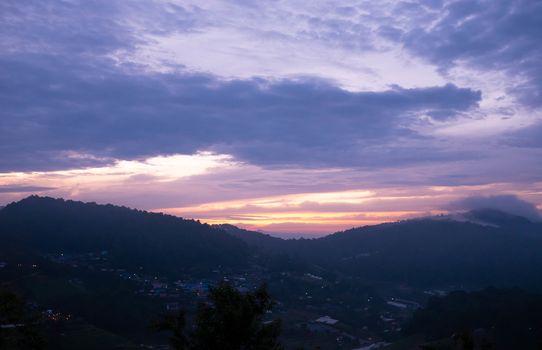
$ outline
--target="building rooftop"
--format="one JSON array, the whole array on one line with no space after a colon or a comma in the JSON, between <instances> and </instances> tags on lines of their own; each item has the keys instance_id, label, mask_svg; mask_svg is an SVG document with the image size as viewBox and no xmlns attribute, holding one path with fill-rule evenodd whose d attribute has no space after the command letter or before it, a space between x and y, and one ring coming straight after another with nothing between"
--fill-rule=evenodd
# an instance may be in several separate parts
<instances>
[{"instance_id":1,"label":"building rooftop","mask_svg":"<svg viewBox=\"0 0 542 350\"><path fill-rule=\"evenodd\" d=\"M323 316L315 320L317 322L326 324L331 325L337 324L338 320L332 318L326 315L327 316Z\"/></svg>"}]
</instances>

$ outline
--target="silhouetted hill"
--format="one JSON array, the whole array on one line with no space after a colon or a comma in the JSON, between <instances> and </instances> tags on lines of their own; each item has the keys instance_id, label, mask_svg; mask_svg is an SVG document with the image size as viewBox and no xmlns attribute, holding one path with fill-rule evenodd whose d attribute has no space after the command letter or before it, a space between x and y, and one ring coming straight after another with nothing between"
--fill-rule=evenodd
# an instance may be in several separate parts
<instances>
[{"instance_id":1,"label":"silhouetted hill","mask_svg":"<svg viewBox=\"0 0 542 350\"><path fill-rule=\"evenodd\" d=\"M251 247L263 249L278 252L282 251L285 247L285 240L280 238L271 236L260 232L242 229L233 225L227 224L214 225L216 227L225 231L231 235L240 239L247 243Z\"/></svg>"},{"instance_id":2,"label":"silhouetted hill","mask_svg":"<svg viewBox=\"0 0 542 350\"><path fill-rule=\"evenodd\" d=\"M542 276L536 272L542 268L542 232L539 225L523 222L517 225L487 226L472 223L447 220L420 219L353 229L338 233L319 239L305 242L303 249L299 249L299 253L345 272L366 276L370 278L432 284L445 283L484 285L496 284L509 286L531 284L542 285Z\"/></svg>"},{"instance_id":3,"label":"silhouetted hill","mask_svg":"<svg viewBox=\"0 0 542 350\"><path fill-rule=\"evenodd\" d=\"M356 228L315 239L286 240L228 225L209 226L196 221L109 205L101 205L32 196L19 202L8 205L0 213L0 236L6 247L28 249L41 254L66 251L83 252L108 250L121 264L163 271L173 271L183 268L207 268L219 266L242 266L254 252L265 253L266 259L282 269L294 265L303 268L304 264L317 265L328 270L369 280L426 285L449 285L481 287L490 285L505 286L542 286L542 239L542 225L520 217L489 210L466 212L462 221L446 217L427 218Z\"/></svg>"},{"instance_id":4,"label":"silhouetted hill","mask_svg":"<svg viewBox=\"0 0 542 350\"><path fill-rule=\"evenodd\" d=\"M446 284L477 286L497 285L508 286L524 285L529 286L542 286L542 277L537 271L542 268L542 225L531 222L524 218L493 210L480 210L462 214L461 221L448 216L408 220L400 222L355 228L316 239L283 240L256 232L230 228L227 231L244 240L248 244L265 250L271 253L284 253L305 259L309 262L335 270L339 272L375 280L425 284L429 285Z\"/></svg>"},{"instance_id":5,"label":"silhouetted hill","mask_svg":"<svg viewBox=\"0 0 542 350\"><path fill-rule=\"evenodd\" d=\"M227 234L223 231L193 220L186 220L173 216L136 210L110 205L102 205L42 197L32 196L18 202L7 205L0 213L0 239L14 246L40 254L50 253L107 251L117 262L126 265L161 271L173 271L188 267L193 268L206 268L220 266L238 266L246 263L248 248L244 242Z\"/></svg>"}]
</instances>

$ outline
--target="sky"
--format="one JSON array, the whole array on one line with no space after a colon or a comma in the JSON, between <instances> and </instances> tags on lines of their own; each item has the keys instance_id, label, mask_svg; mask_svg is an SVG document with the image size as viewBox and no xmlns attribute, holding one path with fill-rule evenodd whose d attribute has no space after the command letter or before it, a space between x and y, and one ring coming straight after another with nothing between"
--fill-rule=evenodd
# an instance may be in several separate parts
<instances>
[{"instance_id":1,"label":"sky","mask_svg":"<svg viewBox=\"0 0 542 350\"><path fill-rule=\"evenodd\" d=\"M542 204L542 1L526 0L300 1L270 0L148 0L144 1L2 0L0 8L0 206L32 194L122 205L198 219L210 223L226 223L286 236L316 236L358 226L480 207L526 208L531 215L540 215Z\"/></svg>"}]
</instances>

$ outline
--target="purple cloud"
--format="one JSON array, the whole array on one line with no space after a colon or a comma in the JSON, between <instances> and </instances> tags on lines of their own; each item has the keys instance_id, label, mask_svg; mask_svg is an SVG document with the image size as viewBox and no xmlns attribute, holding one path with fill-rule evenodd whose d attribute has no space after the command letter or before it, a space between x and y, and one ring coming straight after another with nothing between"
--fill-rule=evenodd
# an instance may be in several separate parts
<instances>
[{"instance_id":1,"label":"purple cloud","mask_svg":"<svg viewBox=\"0 0 542 350\"><path fill-rule=\"evenodd\" d=\"M423 139L408 125L415 124L421 114L438 113L441 119L447 119L476 106L481 97L481 92L449 84L444 86L413 89L396 87L380 92L347 92L324 81L311 79L270 82L259 79L222 81L209 75L184 73L166 74L137 72L131 67L117 67L105 58L74 62L70 57L58 57L51 54L2 54L0 61L4 87L0 100L3 105L0 148L6 155L0 163L1 170L53 169L104 164L114 158L131 159L162 154L182 153L191 154L201 150L232 154L242 160L261 165L340 166L372 166L381 162L382 151L377 146L400 141L403 145L386 149L386 157L397 164L460 156L444 150L410 147L409 142ZM66 151L89 154L93 157L64 157Z\"/></svg>"},{"instance_id":2,"label":"purple cloud","mask_svg":"<svg viewBox=\"0 0 542 350\"><path fill-rule=\"evenodd\" d=\"M427 26L425 22L415 28L405 31L398 39L406 48L440 66L441 70L446 70L460 63L485 71L490 70L505 72L511 77L523 80L511 89L510 93L519 97L522 102L533 107L541 107L542 101L542 38L539 31L542 26L542 2L535 0L453 0L441 2L434 8L441 17L436 20L435 25ZM422 14L421 5L418 12Z\"/></svg>"},{"instance_id":3,"label":"purple cloud","mask_svg":"<svg viewBox=\"0 0 542 350\"><path fill-rule=\"evenodd\" d=\"M15 185L8 185L4 186L0 185L0 193L32 193L48 191L56 189L53 187L37 186Z\"/></svg>"}]
</instances>

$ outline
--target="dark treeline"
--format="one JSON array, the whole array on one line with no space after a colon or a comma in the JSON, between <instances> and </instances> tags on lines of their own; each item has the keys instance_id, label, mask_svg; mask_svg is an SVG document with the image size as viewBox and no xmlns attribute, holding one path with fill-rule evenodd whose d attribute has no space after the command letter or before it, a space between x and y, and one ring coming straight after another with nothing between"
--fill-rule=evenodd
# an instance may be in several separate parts
<instances>
[{"instance_id":1,"label":"dark treeline","mask_svg":"<svg viewBox=\"0 0 542 350\"><path fill-rule=\"evenodd\" d=\"M426 307L417 311L405 330L405 334L424 334L430 339L438 339L454 337L472 345L484 349L504 350L509 349L538 350L542 349L542 294L532 294L519 289L503 289L489 288L481 291L473 292L456 291L451 293L446 297L430 299Z\"/></svg>"},{"instance_id":2,"label":"dark treeline","mask_svg":"<svg viewBox=\"0 0 542 350\"><path fill-rule=\"evenodd\" d=\"M81 252L109 250L120 263L166 272L176 271L180 267L191 267L203 270L220 265L237 267L247 265L255 252L279 268L280 264L303 269L310 264L322 266L329 270L375 280L424 284L454 284L484 287L489 285L502 286L542 287L542 275L536 272L542 269L542 224L532 223L526 219L498 212L484 211L470 213L480 220L488 220L491 224L485 225L447 220L423 219L356 228L317 239L285 240L227 225L216 227L167 215L146 212L109 205L101 205L32 196L19 202L11 204L0 211L0 237L12 244L20 243L22 247L42 252L77 251Z\"/></svg>"},{"instance_id":3,"label":"dark treeline","mask_svg":"<svg viewBox=\"0 0 542 350\"><path fill-rule=\"evenodd\" d=\"M218 265L229 266L241 266L247 264L248 248L245 243L212 227L193 220L187 220L172 216L129 209L122 207L31 196L19 202L10 204L0 211L0 238L23 249L42 254L46 253L108 251L118 263L131 268L143 267L147 270L162 272L176 272L179 267L192 266L207 269Z\"/></svg>"},{"instance_id":4,"label":"dark treeline","mask_svg":"<svg viewBox=\"0 0 542 350\"><path fill-rule=\"evenodd\" d=\"M174 314L167 314L152 324L153 329L170 333L170 343L175 350L203 350L212 349L235 350L279 350L284 349L278 339L281 329L280 319L264 321L265 314L272 309L273 302L265 284L253 292L242 293L227 283L222 283L210 290L207 302L199 304L192 328L187 324L184 311Z\"/></svg>"},{"instance_id":5,"label":"dark treeline","mask_svg":"<svg viewBox=\"0 0 542 350\"><path fill-rule=\"evenodd\" d=\"M14 293L5 289L0 289L0 350L39 350L47 348L41 324L39 313L29 307L25 301Z\"/></svg>"},{"instance_id":6,"label":"dark treeline","mask_svg":"<svg viewBox=\"0 0 542 350\"><path fill-rule=\"evenodd\" d=\"M469 213L474 221L488 223L483 225L467 222L438 219L421 219L356 228L315 239L284 240L260 233L243 230L227 225L221 226L228 232L242 239L253 248L273 254L287 255L300 261L305 261L322 266L335 271L378 281L382 280L421 285L450 284L483 287L491 285L507 287L520 286L531 288L542 288L542 258L542 224L531 222L524 218L490 210L482 210Z\"/></svg>"}]
</instances>

